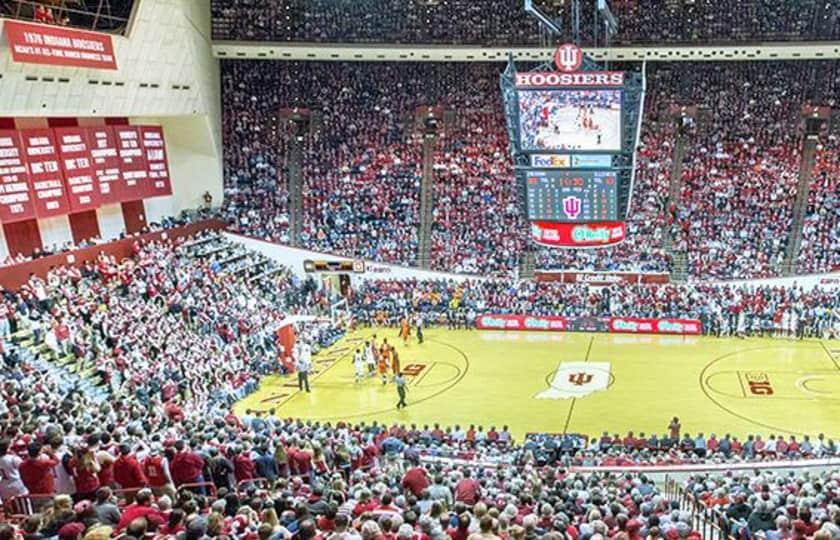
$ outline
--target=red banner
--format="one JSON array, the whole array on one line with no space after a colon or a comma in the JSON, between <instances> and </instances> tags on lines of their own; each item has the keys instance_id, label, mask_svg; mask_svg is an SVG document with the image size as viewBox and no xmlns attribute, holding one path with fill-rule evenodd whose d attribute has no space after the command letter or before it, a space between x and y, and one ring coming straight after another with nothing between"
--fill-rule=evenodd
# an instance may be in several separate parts
<instances>
[{"instance_id":1,"label":"red banner","mask_svg":"<svg viewBox=\"0 0 840 540\"><path fill-rule=\"evenodd\" d=\"M40 218L53 217L70 213L70 207L66 192L58 151L53 132L50 128L24 130L20 132L29 172L31 188L34 198L36 214Z\"/></svg>"},{"instance_id":2,"label":"red banner","mask_svg":"<svg viewBox=\"0 0 840 540\"><path fill-rule=\"evenodd\" d=\"M580 318L571 318L555 316L538 316L503 314L480 315L476 319L476 328L481 330L534 331L546 331L557 332L576 331L622 333L696 335L701 334L702 326L700 320L686 319L647 319L627 317L616 317L604 319Z\"/></svg>"},{"instance_id":3,"label":"red banner","mask_svg":"<svg viewBox=\"0 0 840 540\"><path fill-rule=\"evenodd\" d=\"M56 26L20 22L7 19L4 24L8 44L13 61L17 62L116 70L117 66L113 48L112 35L96 33Z\"/></svg>"},{"instance_id":4,"label":"red banner","mask_svg":"<svg viewBox=\"0 0 840 540\"><path fill-rule=\"evenodd\" d=\"M24 157L23 147L17 130L0 130L0 222L8 223L35 218L35 208L29 182L28 171Z\"/></svg>"},{"instance_id":5,"label":"red banner","mask_svg":"<svg viewBox=\"0 0 840 540\"><path fill-rule=\"evenodd\" d=\"M699 320L687 319L658 319L623 317L614 317L609 320L610 333L660 334L697 335L701 334L702 329L702 325Z\"/></svg>"},{"instance_id":6,"label":"red banner","mask_svg":"<svg viewBox=\"0 0 840 540\"><path fill-rule=\"evenodd\" d=\"M141 146L140 131L137 127L129 126L114 126L114 133L116 137L120 167L122 197L123 201L144 199L147 195L148 172L143 150Z\"/></svg>"},{"instance_id":7,"label":"red banner","mask_svg":"<svg viewBox=\"0 0 840 540\"><path fill-rule=\"evenodd\" d=\"M616 244L622 242L626 236L626 224L622 222L572 223L546 222L542 221L531 221L531 237L533 241L541 245L552 247L602 247Z\"/></svg>"},{"instance_id":8,"label":"red banner","mask_svg":"<svg viewBox=\"0 0 840 540\"><path fill-rule=\"evenodd\" d=\"M481 315L476 318L476 328L484 330L517 330L540 331L554 331L556 332L567 331L568 327L568 319L564 317L538 316L506 315Z\"/></svg>"},{"instance_id":9,"label":"red banner","mask_svg":"<svg viewBox=\"0 0 840 540\"><path fill-rule=\"evenodd\" d=\"M153 197L167 195L171 195L172 191L163 131L162 126L140 126L142 146L147 167L148 180L145 197Z\"/></svg>"},{"instance_id":10,"label":"red banner","mask_svg":"<svg viewBox=\"0 0 840 540\"><path fill-rule=\"evenodd\" d=\"M65 182L67 187L70 206L73 212L78 212L98 208L100 200L95 178L88 137L89 129L77 127L54 128L56 141L58 145Z\"/></svg>"},{"instance_id":11,"label":"red banner","mask_svg":"<svg viewBox=\"0 0 840 540\"><path fill-rule=\"evenodd\" d=\"M94 175L96 180L99 197L101 204L117 203L122 201L122 181L120 171L120 161L117 146L117 140L112 127L102 126L88 128L88 138L90 146Z\"/></svg>"}]
</instances>

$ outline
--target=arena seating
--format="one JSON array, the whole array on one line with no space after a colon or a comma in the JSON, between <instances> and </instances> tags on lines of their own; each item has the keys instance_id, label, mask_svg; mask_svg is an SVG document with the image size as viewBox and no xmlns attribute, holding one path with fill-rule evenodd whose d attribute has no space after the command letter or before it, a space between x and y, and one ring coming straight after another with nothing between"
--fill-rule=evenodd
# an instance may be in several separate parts
<instances>
[{"instance_id":1,"label":"arena seating","mask_svg":"<svg viewBox=\"0 0 840 540\"><path fill-rule=\"evenodd\" d=\"M840 535L840 518L835 503L839 474L836 470L827 470L788 475L768 471L745 474L724 475L720 474L698 474L685 483L685 490L721 522L726 533L739 537L763 535L768 538L833 538ZM787 442L780 438L771 442L775 444Z\"/></svg>"},{"instance_id":2,"label":"arena seating","mask_svg":"<svg viewBox=\"0 0 840 540\"><path fill-rule=\"evenodd\" d=\"M367 282L359 289L353 313L360 322L396 325L407 306L423 314L428 324L453 324L453 319L463 319L459 326L471 327L478 314L519 314L576 317L630 317L700 319L705 334L721 336L782 334L782 319L795 318L801 335L820 337L835 331L832 327L832 310L840 306L840 291L820 288L805 290L800 288L734 286L701 284L689 285L636 285L620 284L595 290L584 285L545 282L494 280L456 282L439 280L382 280Z\"/></svg>"},{"instance_id":3,"label":"arena seating","mask_svg":"<svg viewBox=\"0 0 840 540\"><path fill-rule=\"evenodd\" d=\"M522 232L524 225L515 192L514 179L507 147L504 119L500 108L490 100L499 99L498 92L482 91L469 110L460 110L454 125L446 127L441 148L434 155L435 183L431 256L433 269L489 275L510 275L518 270L519 258L523 242ZM483 85L495 89L492 80L485 80Z\"/></svg>"},{"instance_id":4,"label":"arena seating","mask_svg":"<svg viewBox=\"0 0 840 540\"><path fill-rule=\"evenodd\" d=\"M402 2L398 0L300 0L268 4L254 0L213 0L213 39L258 41L354 42L507 45L540 44L540 35L536 20L526 15L521 0L486 0L480 4L469 0L448 0L444 2ZM814 0L789 1L727 0L712 3L675 1L663 4L652 0L625 0L610 3L619 24L619 31L612 41L619 44L796 41L835 40L839 32L837 3ZM582 9L581 26L585 42L592 40L593 13L588 6ZM570 13L554 1L540 0L534 3L552 15L562 15L568 22Z\"/></svg>"},{"instance_id":5,"label":"arena seating","mask_svg":"<svg viewBox=\"0 0 840 540\"><path fill-rule=\"evenodd\" d=\"M527 231L517 210L502 116L496 107L500 97L495 83L499 67L489 64L345 64L289 63L281 74L271 63L224 61L226 132L226 215L235 231L279 242L288 240L287 135L277 124L277 110L295 105L322 113L319 132L305 139L303 245L318 250L394 263L415 264L417 255L422 143L413 119L418 106L438 106L452 113L434 153L434 184L431 264L432 268L509 276L518 269ZM671 253L665 247L670 234L673 252L686 254L689 276L697 278L741 278L779 275L790 235L800 160L799 108L812 98L814 76L823 63L786 63L659 65L648 68L648 94L627 241L613 248L584 250L537 250L537 269L671 271ZM685 133L681 191L673 208L666 208L677 127L670 108L676 105L698 106L700 117L695 128ZM828 212L812 206L806 224L800 266L829 269L831 262L810 262L810 235L837 236ZM819 194L834 189L831 160L823 156L812 199L833 201ZM316 80L323 90L310 92Z\"/></svg>"},{"instance_id":6,"label":"arena seating","mask_svg":"<svg viewBox=\"0 0 840 540\"><path fill-rule=\"evenodd\" d=\"M700 105L707 113L700 123L683 161L682 192L677 211L677 247L687 251L690 275L703 278L743 278L779 275L792 224L792 212L799 172L802 133L799 127L801 106L806 102L806 89L813 73L813 65L806 63L685 66L678 80L677 97L685 102Z\"/></svg>"},{"instance_id":7,"label":"arena seating","mask_svg":"<svg viewBox=\"0 0 840 540\"><path fill-rule=\"evenodd\" d=\"M2 356L0 398L0 461L5 469L0 488L7 522L20 524L24 532L62 538L128 536L228 534L237 538L293 534L314 535L346 530L374 538L388 534L462 537L477 530L527 538L558 532L574 535L652 532L699 539L691 513L678 510L644 474L586 474L566 471L567 466L665 465L819 458L838 455L836 444L824 438L733 437L617 435L595 437L535 434L514 442L506 426L414 426L304 422L276 417L272 411L234 416L230 405L254 389L263 375L278 369L271 331L290 312L320 314L326 302L312 283L294 279L286 269L213 232L175 242L137 245L133 257L121 262L102 256L96 264L54 269L45 280L34 277L20 291L3 296ZM354 312L361 320L410 304L431 322L447 308L503 312L533 305L533 310L594 315L632 309L643 316L716 314L740 305L762 320L787 308L793 295L816 319L840 305L838 292L700 286L612 287L595 297L579 285L522 283L512 290L510 282L371 282L355 296ZM327 321L303 328L299 335L317 347L331 344L341 333ZM8 524L0 526L4 538L15 533Z\"/></svg>"},{"instance_id":8,"label":"arena seating","mask_svg":"<svg viewBox=\"0 0 840 540\"><path fill-rule=\"evenodd\" d=\"M818 149L813 174L798 261L798 270L803 273L826 272L837 270L840 266L840 162L837 157L840 153L840 143L836 132L829 135L822 147Z\"/></svg>"}]
</instances>

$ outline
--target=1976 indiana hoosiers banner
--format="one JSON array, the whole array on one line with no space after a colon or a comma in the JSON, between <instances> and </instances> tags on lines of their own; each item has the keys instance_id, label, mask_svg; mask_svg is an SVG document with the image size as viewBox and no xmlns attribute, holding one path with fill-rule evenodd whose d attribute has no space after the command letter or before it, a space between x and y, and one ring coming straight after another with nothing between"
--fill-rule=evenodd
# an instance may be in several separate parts
<instances>
[{"instance_id":1,"label":"1976 indiana hoosiers banner","mask_svg":"<svg viewBox=\"0 0 840 540\"><path fill-rule=\"evenodd\" d=\"M116 70L117 66L111 35L59 27L6 20L4 24L6 37L13 61L18 62Z\"/></svg>"}]
</instances>

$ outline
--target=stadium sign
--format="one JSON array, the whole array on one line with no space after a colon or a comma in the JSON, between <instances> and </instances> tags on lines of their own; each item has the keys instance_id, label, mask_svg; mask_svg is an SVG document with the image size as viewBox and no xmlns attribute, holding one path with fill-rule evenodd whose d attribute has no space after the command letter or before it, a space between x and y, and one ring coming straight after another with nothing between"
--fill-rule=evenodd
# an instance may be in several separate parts
<instances>
[{"instance_id":1,"label":"stadium sign","mask_svg":"<svg viewBox=\"0 0 840 540\"><path fill-rule=\"evenodd\" d=\"M592 247L602 247L616 244L622 242L626 236L626 226L624 222L603 222L586 224L557 222L537 221L531 223L531 239L538 244L549 247L579 248Z\"/></svg>"},{"instance_id":2,"label":"stadium sign","mask_svg":"<svg viewBox=\"0 0 840 540\"><path fill-rule=\"evenodd\" d=\"M531 166L535 168L570 168L570 156L560 154L556 155L550 154L533 154L530 156L531 160Z\"/></svg>"},{"instance_id":3,"label":"stadium sign","mask_svg":"<svg viewBox=\"0 0 840 540\"><path fill-rule=\"evenodd\" d=\"M553 72L519 72L515 74L515 88L562 87L622 87L625 82L625 72L598 72L561 73Z\"/></svg>"},{"instance_id":4,"label":"stadium sign","mask_svg":"<svg viewBox=\"0 0 840 540\"><path fill-rule=\"evenodd\" d=\"M6 20L4 25L7 42L11 53L12 60L16 62L67 66L87 68L116 70L117 66L112 39L110 35L60 27Z\"/></svg>"},{"instance_id":5,"label":"stadium sign","mask_svg":"<svg viewBox=\"0 0 840 540\"><path fill-rule=\"evenodd\" d=\"M554 63L561 72L568 73L573 73L578 70L583 62L583 50L573 43L566 43L560 45L554 53Z\"/></svg>"}]
</instances>

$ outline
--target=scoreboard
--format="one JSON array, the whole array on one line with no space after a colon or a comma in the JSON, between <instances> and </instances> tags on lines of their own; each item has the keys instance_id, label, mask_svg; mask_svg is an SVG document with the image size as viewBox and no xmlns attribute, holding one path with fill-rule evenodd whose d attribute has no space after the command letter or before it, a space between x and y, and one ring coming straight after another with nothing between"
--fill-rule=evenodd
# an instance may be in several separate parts
<instances>
[{"instance_id":1,"label":"scoreboard","mask_svg":"<svg viewBox=\"0 0 840 540\"><path fill-rule=\"evenodd\" d=\"M532 170L527 172L526 185L526 195L528 219L536 221L587 222L614 221L618 219L618 184L615 172L611 171Z\"/></svg>"},{"instance_id":2,"label":"scoreboard","mask_svg":"<svg viewBox=\"0 0 840 540\"><path fill-rule=\"evenodd\" d=\"M636 163L636 153L642 117L645 81L644 66L628 66L627 71L609 71L587 56L574 44L558 45L553 60L528 71L518 71L514 59L510 59L500 81L520 206L528 219L531 239L538 246L575 249L604 247L617 244L626 238L628 213L631 203Z\"/></svg>"}]
</instances>

